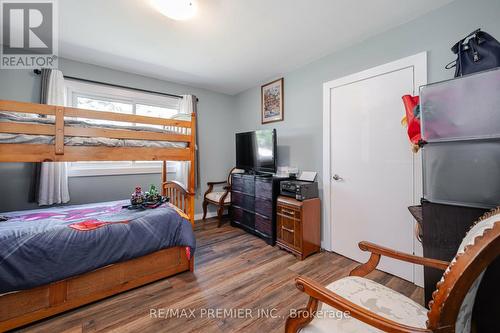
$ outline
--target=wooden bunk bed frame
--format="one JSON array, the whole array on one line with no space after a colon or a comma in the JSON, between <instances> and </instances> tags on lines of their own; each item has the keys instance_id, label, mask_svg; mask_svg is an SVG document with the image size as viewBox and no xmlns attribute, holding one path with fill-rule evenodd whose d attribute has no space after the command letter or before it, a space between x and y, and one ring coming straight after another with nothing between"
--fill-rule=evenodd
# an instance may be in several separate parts
<instances>
[{"instance_id":1,"label":"wooden bunk bed frame","mask_svg":"<svg viewBox=\"0 0 500 333\"><path fill-rule=\"evenodd\" d=\"M162 194L170 196L171 202L186 213L194 228L194 217L196 117L192 113L190 121L158 118L39 104L0 100L0 111L27 113L54 117L54 124L40 124L16 122L0 122L0 133L40 135L50 135L55 137L54 144L0 144L0 162L103 161L124 161L132 160L141 161L150 160L163 161L162 180ZM68 310L186 271L194 271L194 256L188 259L184 247L173 247L148 254L142 257L110 265L76 276L31 289L13 292L0 295L0 332L13 329ZM92 137L160 141L187 142L187 148L112 147L98 146L69 146L64 144L64 136ZM175 131L175 134L121 129L111 129L95 127L75 127L65 126L65 117L73 117L165 126ZM188 190L175 181L167 181L166 161L191 161L188 180Z\"/></svg>"}]
</instances>

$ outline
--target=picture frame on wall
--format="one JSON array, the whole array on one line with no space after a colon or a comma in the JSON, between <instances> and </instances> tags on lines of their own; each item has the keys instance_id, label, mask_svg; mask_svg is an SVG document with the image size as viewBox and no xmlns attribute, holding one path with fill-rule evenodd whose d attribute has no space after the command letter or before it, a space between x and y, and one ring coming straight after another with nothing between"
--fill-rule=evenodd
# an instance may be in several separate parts
<instances>
[{"instance_id":1,"label":"picture frame on wall","mask_svg":"<svg viewBox=\"0 0 500 333\"><path fill-rule=\"evenodd\" d=\"M279 121L283 121L284 117L284 100L283 77L274 81L270 82L266 84L261 87L261 116L262 124L265 124Z\"/></svg>"}]
</instances>

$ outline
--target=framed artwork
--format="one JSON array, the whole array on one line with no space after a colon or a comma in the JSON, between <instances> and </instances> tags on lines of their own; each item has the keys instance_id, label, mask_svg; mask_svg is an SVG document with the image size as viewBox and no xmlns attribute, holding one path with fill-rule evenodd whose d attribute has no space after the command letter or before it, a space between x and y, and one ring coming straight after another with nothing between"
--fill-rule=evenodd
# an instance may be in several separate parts
<instances>
[{"instance_id":1,"label":"framed artwork","mask_svg":"<svg viewBox=\"0 0 500 333\"><path fill-rule=\"evenodd\" d=\"M283 82L283 78L282 78L266 84L261 87L261 114L262 124L264 124L283 120L284 110L284 97Z\"/></svg>"}]
</instances>

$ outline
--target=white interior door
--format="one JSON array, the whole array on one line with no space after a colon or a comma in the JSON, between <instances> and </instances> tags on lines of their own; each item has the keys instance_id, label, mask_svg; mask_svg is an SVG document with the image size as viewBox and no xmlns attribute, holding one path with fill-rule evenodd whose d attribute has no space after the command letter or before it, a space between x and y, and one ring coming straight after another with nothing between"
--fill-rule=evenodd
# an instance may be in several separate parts
<instances>
[{"instance_id":1,"label":"white interior door","mask_svg":"<svg viewBox=\"0 0 500 333\"><path fill-rule=\"evenodd\" d=\"M400 121L404 113L401 97L406 94L417 94L419 89L415 75L415 66L408 66L408 61L399 61L356 74L325 85L330 112L330 137L329 180L330 196L331 249L335 252L360 262L366 261L369 255L358 248L358 243L363 240L369 241L407 253L421 252L416 246L413 230L414 222L406 207L418 203L421 190L419 185L417 160L410 150L405 128L401 126ZM421 284L423 279L421 270L415 271L414 265L392 260L382 259L379 269L416 283Z\"/></svg>"}]
</instances>

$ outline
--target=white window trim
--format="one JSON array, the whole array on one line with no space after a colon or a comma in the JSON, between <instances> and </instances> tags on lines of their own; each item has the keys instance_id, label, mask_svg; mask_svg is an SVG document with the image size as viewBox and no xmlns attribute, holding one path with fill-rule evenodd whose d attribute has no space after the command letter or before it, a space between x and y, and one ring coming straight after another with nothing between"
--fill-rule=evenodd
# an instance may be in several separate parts
<instances>
[{"instance_id":1,"label":"white window trim","mask_svg":"<svg viewBox=\"0 0 500 333\"><path fill-rule=\"evenodd\" d=\"M106 99L114 101L134 104L134 114L135 112L135 104L145 104L153 106L164 107L172 109L178 109L180 101L175 98L136 91L129 89L90 83L68 79L65 80L66 98L66 103L69 107L74 105L74 101L77 96L89 96L89 97ZM69 177L104 176L113 175L153 174L162 173L161 162L155 161L147 161L136 163L126 161L109 164L98 164L73 162L69 163L68 174ZM177 171L176 162L167 161L167 173L174 173Z\"/></svg>"},{"instance_id":2,"label":"white window trim","mask_svg":"<svg viewBox=\"0 0 500 333\"><path fill-rule=\"evenodd\" d=\"M92 83L69 79L65 79L66 93L68 105L72 105L73 95L76 94L91 95L96 97L107 98L124 102L135 103L139 104L144 103L150 105L154 105L162 107L169 107L174 109L179 107L180 100L176 98L172 97L137 91L130 89L115 87L104 84Z\"/></svg>"},{"instance_id":3,"label":"white window trim","mask_svg":"<svg viewBox=\"0 0 500 333\"><path fill-rule=\"evenodd\" d=\"M85 167L81 164L76 163L72 162L69 167L68 177L73 177L103 176L108 175L122 175L145 174L158 174L162 172L162 166L150 165L134 165L132 164L128 166L105 165L97 167L95 164L90 164L89 167ZM177 169L174 162L167 162L167 173L176 173Z\"/></svg>"}]
</instances>

